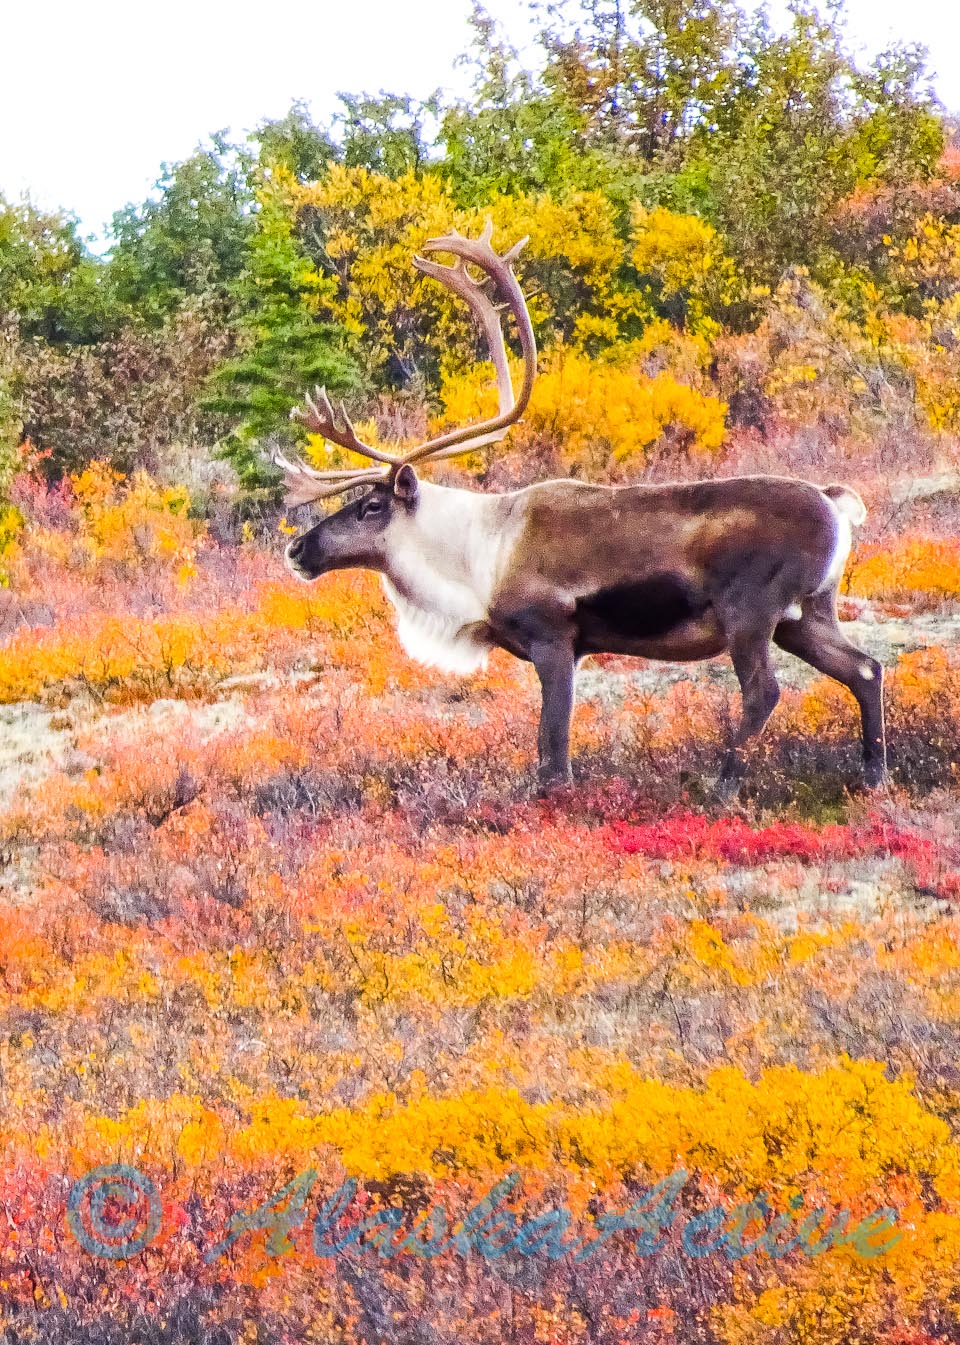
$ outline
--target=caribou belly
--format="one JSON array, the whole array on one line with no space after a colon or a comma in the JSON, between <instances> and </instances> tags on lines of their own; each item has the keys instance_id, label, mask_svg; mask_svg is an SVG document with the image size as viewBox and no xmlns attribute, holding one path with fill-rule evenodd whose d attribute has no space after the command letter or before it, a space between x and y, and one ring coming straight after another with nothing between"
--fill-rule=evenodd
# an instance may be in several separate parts
<instances>
[{"instance_id":1,"label":"caribou belly","mask_svg":"<svg viewBox=\"0 0 960 1345\"><path fill-rule=\"evenodd\" d=\"M627 580L601 588L576 600L577 655L605 652L630 654L657 659L684 661L710 657L723 651L725 640L708 600L700 590L682 575L666 571L638 581Z\"/></svg>"}]
</instances>

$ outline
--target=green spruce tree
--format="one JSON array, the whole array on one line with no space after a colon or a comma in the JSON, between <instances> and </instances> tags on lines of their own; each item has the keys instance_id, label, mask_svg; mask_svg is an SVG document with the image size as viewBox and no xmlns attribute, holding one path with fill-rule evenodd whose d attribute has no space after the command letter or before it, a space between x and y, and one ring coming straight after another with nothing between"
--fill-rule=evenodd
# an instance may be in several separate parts
<instances>
[{"instance_id":1,"label":"green spruce tree","mask_svg":"<svg viewBox=\"0 0 960 1345\"><path fill-rule=\"evenodd\" d=\"M223 365L214 375L212 394L204 400L204 408L233 418L236 426L222 444L222 455L232 463L244 489L260 489L276 484L279 477L269 464L270 447L291 447L301 434L288 415L306 391L321 383L334 393L357 389L360 379L355 365L347 353L345 335L339 328L316 315L314 268L301 249L294 214L283 191L268 182L260 192L257 220L246 267L237 289L244 302L245 354Z\"/></svg>"}]
</instances>

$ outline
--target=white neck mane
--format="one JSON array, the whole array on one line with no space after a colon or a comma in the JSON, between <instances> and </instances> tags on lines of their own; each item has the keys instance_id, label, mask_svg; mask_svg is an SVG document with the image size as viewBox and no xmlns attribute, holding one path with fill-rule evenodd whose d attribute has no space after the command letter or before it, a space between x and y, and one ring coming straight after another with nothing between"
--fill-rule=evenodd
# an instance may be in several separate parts
<instances>
[{"instance_id":1,"label":"white neck mane","mask_svg":"<svg viewBox=\"0 0 960 1345\"><path fill-rule=\"evenodd\" d=\"M395 519L389 526L390 569L382 578L385 593L397 612L397 635L404 649L414 660L452 672L469 673L484 665L491 645L480 628L486 620L490 603L520 531L520 520L503 508L503 497L421 483L419 504L412 517Z\"/></svg>"}]
</instances>

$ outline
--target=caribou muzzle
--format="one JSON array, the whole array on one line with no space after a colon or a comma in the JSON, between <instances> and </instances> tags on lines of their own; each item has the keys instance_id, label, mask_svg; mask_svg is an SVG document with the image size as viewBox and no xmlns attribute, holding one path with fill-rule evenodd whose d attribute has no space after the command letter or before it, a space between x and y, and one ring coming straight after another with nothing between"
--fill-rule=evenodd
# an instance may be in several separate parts
<instances>
[{"instance_id":1,"label":"caribou muzzle","mask_svg":"<svg viewBox=\"0 0 960 1345\"><path fill-rule=\"evenodd\" d=\"M316 535L318 529L313 529L291 540L285 551L285 562L288 569L295 577L305 582L310 582L319 578L332 567L323 553L324 549Z\"/></svg>"}]
</instances>

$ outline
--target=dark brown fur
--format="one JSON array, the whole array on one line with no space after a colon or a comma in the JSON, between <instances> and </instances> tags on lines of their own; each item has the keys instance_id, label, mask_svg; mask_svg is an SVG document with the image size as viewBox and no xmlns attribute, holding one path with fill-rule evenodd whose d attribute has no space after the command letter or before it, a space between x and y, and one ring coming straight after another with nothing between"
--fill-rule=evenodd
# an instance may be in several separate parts
<instances>
[{"instance_id":1,"label":"dark brown fur","mask_svg":"<svg viewBox=\"0 0 960 1345\"><path fill-rule=\"evenodd\" d=\"M491 606L490 627L493 642L534 663L542 681L541 770L546 779L568 778L569 723L573 700L573 670L578 659L590 653L613 652L674 661L698 660L729 651L742 689L743 717L724 763L720 786L727 793L740 778L739 748L765 725L780 695L769 659L772 641L849 687L862 713L865 776L870 785L881 783L885 768L881 666L845 639L836 616L837 577L823 586L841 526L831 500L852 494L843 488L822 489L800 480L756 477L654 487L604 488L557 482L531 488L527 524L508 576Z\"/></svg>"}]
</instances>

